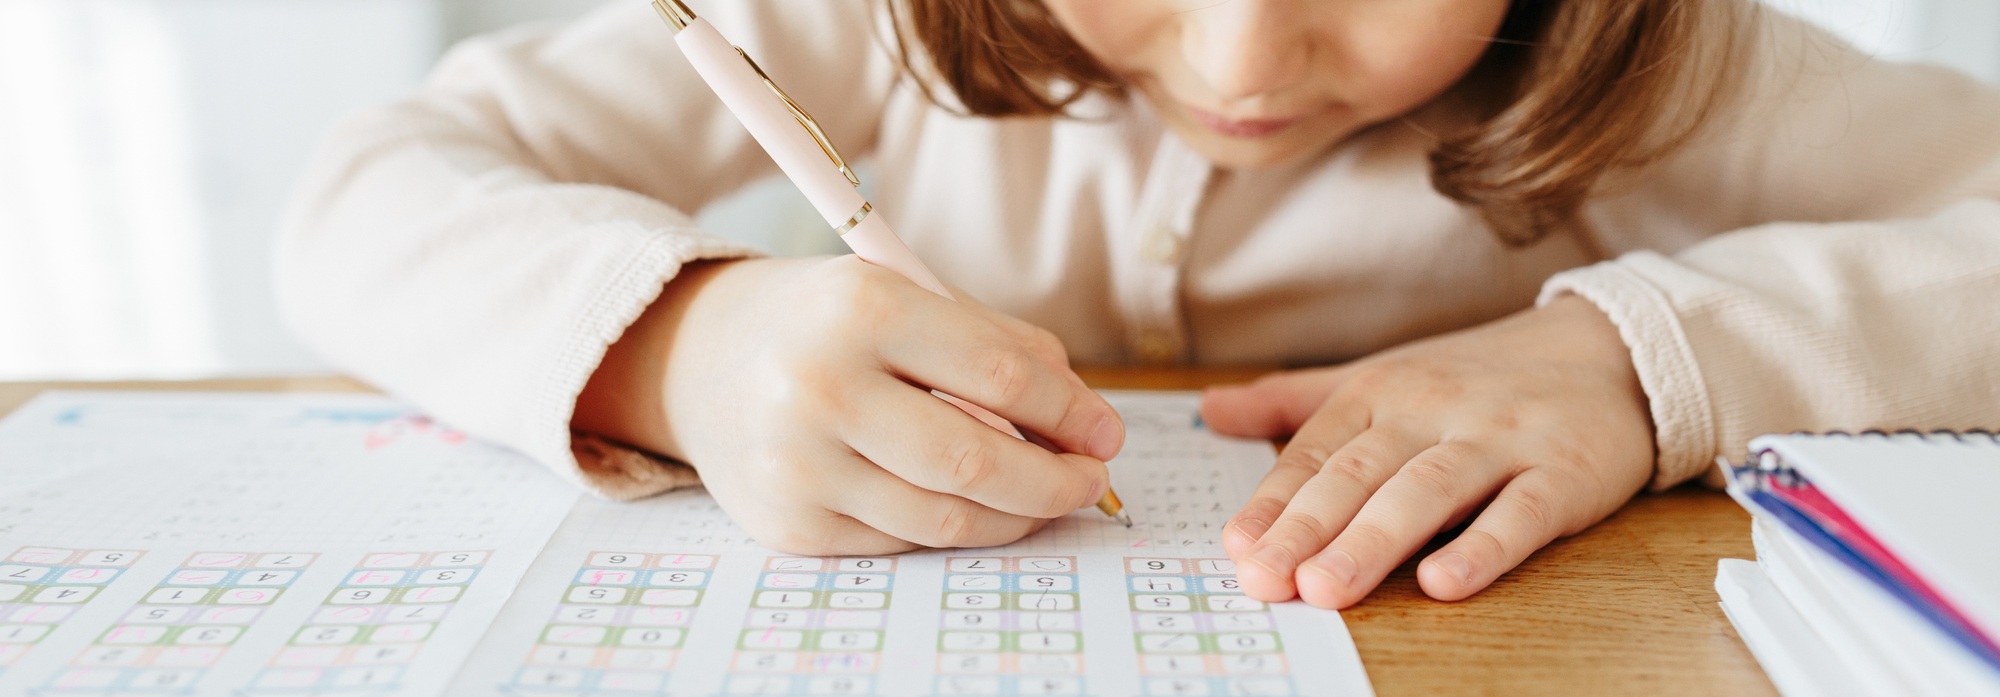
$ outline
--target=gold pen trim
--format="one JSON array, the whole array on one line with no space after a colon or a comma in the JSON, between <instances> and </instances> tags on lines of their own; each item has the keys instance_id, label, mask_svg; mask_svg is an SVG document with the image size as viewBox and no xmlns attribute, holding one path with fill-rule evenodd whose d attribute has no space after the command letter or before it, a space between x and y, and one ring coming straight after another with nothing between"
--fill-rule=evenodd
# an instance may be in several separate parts
<instances>
[{"instance_id":1,"label":"gold pen trim","mask_svg":"<svg viewBox=\"0 0 2000 697\"><path fill-rule=\"evenodd\" d=\"M697 17L692 10L679 0L653 0L652 5L664 20L678 32L684 29Z\"/></svg>"},{"instance_id":2,"label":"gold pen trim","mask_svg":"<svg viewBox=\"0 0 2000 697\"><path fill-rule=\"evenodd\" d=\"M806 130L829 159L853 186L859 187L861 183L858 177L845 161L816 120L769 77L759 64L740 47L731 45L773 93L777 95L797 122ZM699 17L680 0L652 0L651 4L662 19L678 33L683 30Z\"/></svg>"},{"instance_id":3,"label":"gold pen trim","mask_svg":"<svg viewBox=\"0 0 2000 697\"><path fill-rule=\"evenodd\" d=\"M843 236L852 230L868 218L872 212L872 204L868 202L864 201L862 207L841 226L836 229L836 233Z\"/></svg>"},{"instance_id":4,"label":"gold pen trim","mask_svg":"<svg viewBox=\"0 0 2000 697\"><path fill-rule=\"evenodd\" d=\"M861 185L859 179L844 160L815 119L772 80L764 70L740 47L733 47L758 75L767 86L778 96L800 125L806 129L809 134L850 183L857 188Z\"/></svg>"}]
</instances>

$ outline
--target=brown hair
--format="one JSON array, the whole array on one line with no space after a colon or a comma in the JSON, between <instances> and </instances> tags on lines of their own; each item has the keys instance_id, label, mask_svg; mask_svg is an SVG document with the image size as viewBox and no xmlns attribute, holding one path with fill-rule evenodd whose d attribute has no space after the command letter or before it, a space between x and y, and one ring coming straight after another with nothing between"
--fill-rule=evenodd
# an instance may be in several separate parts
<instances>
[{"instance_id":1,"label":"brown hair","mask_svg":"<svg viewBox=\"0 0 2000 697\"><path fill-rule=\"evenodd\" d=\"M1442 194L1475 210L1505 244L1528 246L1555 231L1570 231L1592 245L1579 209L1610 173L1658 162L1684 146L1725 108L1736 91L1734 59L1741 50L1750 8L1745 0L1514 0L1498 36L1466 81L1480 80L1487 110L1470 129L1443 135L1430 156L1432 184ZM1071 38L1039 0L888 0L899 56L928 95L932 78L947 85L967 113L985 116L1054 116L1091 91L1120 91L1118 79ZM917 70L911 43L918 45L935 73Z\"/></svg>"}]
</instances>

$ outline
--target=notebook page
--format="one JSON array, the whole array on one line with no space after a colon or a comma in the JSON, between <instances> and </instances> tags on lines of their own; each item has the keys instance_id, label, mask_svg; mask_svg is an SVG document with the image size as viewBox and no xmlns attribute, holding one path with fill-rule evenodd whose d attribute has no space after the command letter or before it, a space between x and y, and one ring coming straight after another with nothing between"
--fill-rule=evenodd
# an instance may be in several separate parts
<instances>
[{"instance_id":1,"label":"notebook page","mask_svg":"<svg viewBox=\"0 0 2000 697\"><path fill-rule=\"evenodd\" d=\"M517 455L439 427L403 405L377 396L53 393L43 395L0 424L0 559L0 694L70 695L125 693L204 695L299 694L361 690L371 694L436 695L450 678L576 498L574 488Z\"/></svg>"},{"instance_id":2,"label":"notebook page","mask_svg":"<svg viewBox=\"0 0 2000 697\"><path fill-rule=\"evenodd\" d=\"M990 549L933 551L878 558L805 558L778 554L754 544L701 492L678 492L634 505L583 501L565 522L455 683L451 694L818 694L1362 695L1373 693L1339 614L1294 603L1267 605L1240 595L1219 533L1275 459L1268 443L1222 439L1197 425L1197 396L1184 393L1106 393L1127 421L1126 449L1112 464L1113 482L1139 526L1128 530L1091 509L1074 513L1019 543Z\"/></svg>"}]
</instances>

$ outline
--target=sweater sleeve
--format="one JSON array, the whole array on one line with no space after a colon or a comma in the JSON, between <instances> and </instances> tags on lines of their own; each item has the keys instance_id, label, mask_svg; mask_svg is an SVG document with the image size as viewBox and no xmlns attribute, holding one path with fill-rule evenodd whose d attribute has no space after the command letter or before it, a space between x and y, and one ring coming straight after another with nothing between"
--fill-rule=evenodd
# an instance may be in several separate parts
<instances>
[{"instance_id":1,"label":"sweater sleeve","mask_svg":"<svg viewBox=\"0 0 2000 697\"><path fill-rule=\"evenodd\" d=\"M1589 299L1610 316L1630 347L1656 425L1658 457L1654 487L1665 488L1714 470L1714 457L1741 454L1751 438L1764 433L1801 430L1992 429L2000 425L2000 203L1972 199L1922 219L1840 224L1776 224L1722 236L1673 257L1646 251L1559 275L1544 288L1544 299L1571 292Z\"/></svg>"},{"instance_id":2,"label":"sweater sleeve","mask_svg":"<svg viewBox=\"0 0 2000 697\"><path fill-rule=\"evenodd\" d=\"M1673 205L1696 209L1680 217L1722 231L1686 245L1687 227L1657 233L1666 242L1645 246L1638 214L1603 232L1619 248L1655 247L1559 274L1543 286L1541 303L1567 293L1586 297L1612 319L1631 351L1656 428L1656 489L1715 472L1715 457L1740 456L1756 434L1801 430L1956 429L2000 427L2000 168L2000 92L1939 68L1877 62L1797 25L1780 21L1761 51L1754 101L1743 108L1744 119L1702 151L1669 168L1656 183L1675 194ZM1661 212L1656 199L1629 210Z\"/></svg>"},{"instance_id":3,"label":"sweater sleeve","mask_svg":"<svg viewBox=\"0 0 2000 697\"><path fill-rule=\"evenodd\" d=\"M334 365L416 404L468 433L514 448L599 494L628 499L690 483L692 471L569 430L576 398L608 349L686 263L752 255L757 251L695 227L692 212L777 168L686 64L665 25L642 3L619 3L564 28L531 27L468 41L447 55L420 92L349 118L335 130L310 168L278 236L274 276L280 309L295 334ZM856 156L870 151L895 70L873 40L868 4L838 0L732 0L703 15L751 53Z\"/></svg>"}]
</instances>

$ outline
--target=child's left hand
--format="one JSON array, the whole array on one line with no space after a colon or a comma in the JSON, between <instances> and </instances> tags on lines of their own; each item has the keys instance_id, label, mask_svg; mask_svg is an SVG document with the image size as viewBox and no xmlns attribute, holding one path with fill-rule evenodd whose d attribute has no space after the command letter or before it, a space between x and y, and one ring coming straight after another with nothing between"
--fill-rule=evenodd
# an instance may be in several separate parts
<instances>
[{"instance_id":1,"label":"child's left hand","mask_svg":"<svg viewBox=\"0 0 2000 697\"><path fill-rule=\"evenodd\" d=\"M1340 608L1355 604L1435 534L1478 514L1468 528L1417 567L1423 592L1441 601L1470 597L1553 539L1581 531L1616 510L1649 480L1655 455L1648 407L1628 352L1615 327L1589 301L1568 297L1489 324L1410 344L1345 365L1270 375L1246 386L1213 389L1203 397L1203 418L1220 434L1264 438L1295 434L1245 508L1226 527L1223 539L1247 594L1271 602L1299 597L1319 607Z\"/></svg>"}]
</instances>

